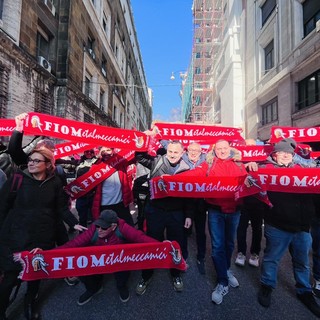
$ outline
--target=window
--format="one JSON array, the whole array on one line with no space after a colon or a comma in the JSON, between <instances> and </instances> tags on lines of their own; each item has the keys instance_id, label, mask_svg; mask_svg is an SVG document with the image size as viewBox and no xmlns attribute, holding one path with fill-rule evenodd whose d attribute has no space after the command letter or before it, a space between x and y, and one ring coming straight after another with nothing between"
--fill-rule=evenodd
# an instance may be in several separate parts
<instances>
[{"instance_id":1,"label":"window","mask_svg":"<svg viewBox=\"0 0 320 320\"><path fill-rule=\"evenodd\" d=\"M195 70L195 74L200 74L201 72L201 68L200 67L196 67Z\"/></svg>"},{"instance_id":2,"label":"window","mask_svg":"<svg viewBox=\"0 0 320 320\"><path fill-rule=\"evenodd\" d=\"M8 84L9 76L7 71L4 67L0 66L0 118L6 118L7 116L8 96Z\"/></svg>"},{"instance_id":3,"label":"window","mask_svg":"<svg viewBox=\"0 0 320 320\"><path fill-rule=\"evenodd\" d=\"M101 64L101 70L105 78L107 75L107 61L104 55L102 55Z\"/></svg>"},{"instance_id":4,"label":"window","mask_svg":"<svg viewBox=\"0 0 320 320\"><path fill-rule=\"evenodd\" d=\"M125 127L123 125L123 113L120 113L120 128L121 128Z\"/></svg>"},{"instance_id":5,"label":"window","mask_svg":"<svg viewBox=\"0 0 320 320\"><path fill-rule=\"evenodd\" d=\"M84 92L87 97L90 97L91 89L91 77L87 76L85 77Z\"/></svg>"},{"instance_id":6,"label":"window","mask_svg":"<svg viewBox=\"0 0 320 320\"><path fill-rule=\"evenodd\" d=\"M113 119L116 123L117 121L117 111L118 113L117 108L115 105L113 108Z\"/></svg>"},{"instance_id":7,"label":"window","mask_svg":"<svg viewBox=\"0 0 320 320\"><path fill-rule=\"evenodd\" d=\"M195 57L196 59L201 58L201 53L199 52L198 51L195 55Z\"/></svg>"},{"instance_id":8,"label":"window","mask_svg":"<svg viewBox=\"0 0 320 320\"><path fill-rule=\"evenodd\" d=\"M262 26L263 26L272 13L276 6L276 0L266 0L264 4L263 4L261 8L262 22Z\"/></svg>"},{"instance_id":9,"label":"window","mask_svg":"<svg viewBox=\"0 0 320 320\"><path fill-rule=\"evenodd\" d=\"M101 89L100 92L100 108L103 112L104 111L105 101L104 102L105 98L105 94L104 90Z\"/></svg>"},{"instance_id":10,"label":"window","mask_svg":"<svg viewBox=\"0 0 320 320\"><path fill-rule=\"evenodd\" d=\"M95 40L89 35L88 34L87 44L89 52L90 54L90 49L92 53L94 49Z\"/></svg>"},{"instance_id":11,"label":"window","mask_svg":"<svg viewBox=\"0 0 320 320\"><path fill-rule=\"evenodd\" d=\"M300 110L304 108L312 105L319 102L320 100L319 95L320 97L320 70L319 70L314 73L310 75L309 76L298 83L298 101L297 106L299 111Z\"/></svg>"},{"instance_id":12,"label":"window","mask_svg":"<svg viewBox=\"0 0 320 320\"><path fill-rule=\"evenodd\" d=\"M49 36L44 33L43 31L39 30L38 29L37 36L37 56L41 56L49 60L49 55L50 43Z\"/></svg>"},{"instance_id":13,"label":"window","mask_svg":"<svg viewBox=\"0 0 320 320\"><path fill-rule=\"evenodd\" d=\"M1 0L0 1L0 19L2 19L3 11L3 2L5 1Z\"/></svg>"},{"instance_id":14,"label":"window","mask_svg":"<svg viewBox=\"0 0 320 320\"><path fill-rule=\"evenodd\" d=\"M265 47L264 51L265 55L265 73L269 72L274 66L274 42L273 40Z\"/></svg>"},{"instance_id":15,"label":"window","mask_svg":"<svg viewBox=\"0 0 320 320\"><path fill-rule=\"evenodd\" d=\"M94 121L93 116L92 118L89 114L85 113L84 114L84 120L82 121L89 123L93 123L93 119Z\"/></svg>"},{"instance_id":16,"label":"window","mask_svg":"<svg viewBox=\"0 0 320 320\"><path fill-rule=\"evenodd\" d=\"M312 31L316 28L316 23L320 18L320 1L318 0L306 0L303 4L303 16L304 32L304 36L306 36Z\"/></svg>"},{"instance_id":17,"label":"window","mask_svg":"<svg viewBox=\"0 0 320 320\"><path fill-rule=\"evenodd\" d=\"M261 122L263 126L264 125L277 120L278 118L278 109L277 98L275 98L273 99L262 106L262 118Z\"/></svg>"},{"instance_id":18,"label":"window","mask_svg":"<svg viewBox=\"0 0 320 320\"><path fill-rule=\"evenodd\" d=\"M35 88L35 107L34 111L37 112L48 114L52 114L53 112L53 92L52 94L43 91L38 88Z\"/></svg>"}]
</instances>

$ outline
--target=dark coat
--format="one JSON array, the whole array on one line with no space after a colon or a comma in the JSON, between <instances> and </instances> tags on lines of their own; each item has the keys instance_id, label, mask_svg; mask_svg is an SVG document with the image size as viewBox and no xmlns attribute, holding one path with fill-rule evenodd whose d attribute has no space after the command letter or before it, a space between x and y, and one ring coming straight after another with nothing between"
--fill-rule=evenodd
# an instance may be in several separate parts
<instances>
[{"instance_id":1,"label":"dark coat","mask_svg":"<svg viewBox=\"0 0 320 320\"><path fill-rule=\"evenodd\" d=\"M153 157L145 153L136 153L136 160L141 164L149 169L150 169L150 179L164 175L172 175L173 168L170 164L165 155L158 155L157 157ZM166 211L183 211L188 218L193 218L194 204L194 199L175 197L166 197L159 199L149 200L152 206L159 208ZM181 159L177 168L174 173L174 175L190 170L189 165L182 159Z\"/></svg>"},{"instance_id":2,"label":"dark coat","mask_svg":"<svg viewBox=\"0 0 320 320\"><path fill-rule=\"evenodd\" d=\"M300 232L302 231L309 232L312 219L315 217L315 208L313 200L314 195L309 194L282 192L272 192L268 191L268 197L273 206L273 207L266 210L264 219L266 224L268 224L276 228L289 232ZM269 159L270 163L264 167L281 167ZM298 165L291 165L291 167L301 167ZM286 170L284 166L282 170Z\"/></svg>"},{"instance_id":3,"label":"dark coat","mask_svg":"<svg viewBox=\"0 0 320 320\"><path fill-rule=\"evenodd\" d=\"M77 220L67 207L66 197L62 187L61 180L54 175L44 181L39 181L35 179L26 170L18 172L23 176L21 185L18 189L15 194L10 190L12 183L12 179L7 180L0 192L0 268L7 270L12 270L12 268L17 268L17 265L13 265L12 257L12 253L39 247L43 249L52 249L55 245L57 234L57 222L62 219L71 227L78 223Z\"/></svg>"}]
</instances>

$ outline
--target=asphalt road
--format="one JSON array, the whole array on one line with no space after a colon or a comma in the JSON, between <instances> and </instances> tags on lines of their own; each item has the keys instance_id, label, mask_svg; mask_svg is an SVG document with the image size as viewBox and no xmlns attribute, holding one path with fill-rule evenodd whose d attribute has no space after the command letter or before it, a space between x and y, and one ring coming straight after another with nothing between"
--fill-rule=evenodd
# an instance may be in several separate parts
<instances>
[{"instance_id":1,"label":"asphalt road","mask_svg":"<svg viewBox=\"0 0 320 320\"><path fill-rule=\"evenodd\" d=\"M275 319L306 320L316 319L295 296L294 279L289 255L285 256L281 264L278 275L278 288L273 292L271 308L265 309L257 303L257 293L259 286L259 278L260 270L247 265L243 268L233 265L232 268L240 284L240 288L230 288L229 293L225 296L222 304L216 305L211 302L211 294L215 284L215 272L210 256L209 235L206 264L206 275L199 275L196 264L195 234L189 237L189 256L188 263L190 267L183 275L184 291L180 293L174 291L168 270L156 270L151 283L143 296L136 296L135 287L140 278L140 272L136 271L132 272L129 284L131 299L126 303L121 303L116 288L114 279L112 275L105 275L104 291L85 305L77 306L77 299L85 291L82 283L70 288L63 280L49 280L43 281L40 293L40 300L42 312L42 320L64 319L91 320L100 320L104 319L113 320L123 319L128 320L148 320L161 319L165 320L186 319L190 320L221 319L227 320L244 319ZM23 295L26 287L22 285L17 298L9 309L8 315L10 320L23 319Z\"/></svg>"}]
</instances>

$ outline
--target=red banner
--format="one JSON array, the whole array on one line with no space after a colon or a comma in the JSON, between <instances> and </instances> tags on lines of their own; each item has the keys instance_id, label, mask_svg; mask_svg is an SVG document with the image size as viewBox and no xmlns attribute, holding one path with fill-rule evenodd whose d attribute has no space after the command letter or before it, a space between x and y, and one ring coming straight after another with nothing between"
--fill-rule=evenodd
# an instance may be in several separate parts
<instances>
[{"instance_id":1,"label":"red banner","mask_svg":"<svg viewBox=\"0 0 320 320\"><path fill-rule=\"evenodd\" d=\"M161 123L154 123L153 129L156 134L156 138L166 140L174 139L183 140L189 140L200 141L208 143L212 143L220 139L224 139L230 141L239 140L243 140L240 134L242 130L230 127L224 127L204 125L183 124Z\"/></svg>"},{"instance_id":2,"label":"red banner","mask_svg":"<svg viewBox=\"0 0 320 320\"><path fill-rule=\"evenodd\" d=\"M180 197L203 198L235 198L235 193L238 192L245 179L246 175L238 177L198 177L184 176L183 173L178 175L157 177L152 179L150 182L151 199L156 199L166 197Z\"/></svg>"},{"instance_id":3,"label":"red banner","mask_svg":"<svg viewBox=\"0 0 320 320\"><path fill-rule=\"evenodd\" d=\"M95 145L91 145L86 143L76 142L67 142L69 143L57 144L55 145L55 149L54 156L55 154L55 159L57 159L72 155L76 153L80 153L86 150L93 149L97 146Z\"/></svg>"},{"instance_id":4,"label":"red banner","mask_svg":"<svg viewBox=\"0 0 320 320\"><path fill-rule=\"evenodd\" d=\"M273 146L269 145L264 145L266 146L238 146L234 147L241 153L241 161L246 162L255 161L259 162L260 161L265 161L273 149Z\"/></svg>"},{"instance_id":5,"label":"red banner","mask_svg":"<svg viewBox=\"0 0 320 320\"><path fill-rule=\"evenodd\" d=\"M0 119L0 136L11 136L13 130L15 129L16 125L16 124L14 119Z\"/></svg>"},{"instance_id":6,"label":"red banner","mask_svg":"<svg viewBox=\"0 0 320 320\"><path fill-rule=\"evenodd\" d=\"M261 168L256 172L250 172L250 174L261 188L263 190L279 192L304 193L316 194L320 194L320 172L319 168L305 168L296 167L292 168Z\"/></svg>"},{"instance_id":7,"label":"red banner","mask_svg":"<svg viewBox=\"0 0 320 320\"><path fill-rule=\"evenodd\" d=\"M117 170L118 166L122 164L123 161L129 161L134 158L135 152L133 151L122 150L116 154L121 157L117 161L118 157L112 156L106 163L102 162L99 164L92 166L89 171L75 180L70 183L65 187L65 191L74 199L76 199L84 195L91 190L100 183L109 177Z\"/></svg>"},{"instance_id":8,"label":"red banner","mask_svg":"<svg viewBox=\"0 0 320 320\"><path fill-rule=\"evenodd\" d=\"M18 278L27 281L41 279L61 278L68 277L112 273L120 271L165 268L173 268L181 270L186 270L186 264L181 254L180 246L177 242L163 241L165 242L146 243L103 246L98 246L64 249L55 249L46 251L42 251L36 254L32 254L27 251L14 254L14 260L20 262L23 268Z\"/></svg>"},{"instance_id":9,"label":"red banner","mask_svg":"<svg viewBox=\"0 0 320 320\"><path fill-rule=\"evenodd\" d=\"M285 138L292 138L297 142L305 142L320 141L320 127L310 127L306 128L290 127L272 127L271 130L271 136L270 141L271 143L275 143Z\"/></svg>"},{"instance_id":10,"label":"red banner","mask_svg":"<svg viewBox=\"0 0 320 320\"><path fill-rule=\"evenodd\" d=\"M116 128L96 125L56 117L45 114L36 113L28 113L28 116L24 124L24 132L34 135L41 135L48 136L65 140L77 141L79 142L116 148L128 149L132 150L147 151L150 138L141 132L133 130L120 129Z\"/></svg>"}]
</instances>

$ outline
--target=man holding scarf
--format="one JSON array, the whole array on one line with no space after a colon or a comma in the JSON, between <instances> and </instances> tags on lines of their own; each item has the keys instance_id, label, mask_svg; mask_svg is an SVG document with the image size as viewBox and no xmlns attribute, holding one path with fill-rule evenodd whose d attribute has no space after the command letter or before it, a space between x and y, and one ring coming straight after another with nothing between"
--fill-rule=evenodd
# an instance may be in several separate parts
<instances>
[{"instance_id":1,"label":"man holding scarf","mask_svg":"<svg viewBox=\"0 0 320 320\"><path fill-rule=\"evenodd\" d=\"M184 228L190 228L191 224L192 206L188 205L190 199L169 197L164 198L151 200L147 198L145 209L145 214L147 230L147 235L160 241L164 241L164 232L166 231L167 240L176 240L182 248L184 233ZM136 153L136 160L143 165L150 169L150 179L160 176L167 175L174 175L189 170L189 165L181 158L184 152L184 148L180 141L169 141L166 154L155 157L150 156L146 153ZM136 294L143 295L151 280L153 269L150 270L143 270L141 279L136 288ZM181 292L183 289L183 284L179 269L169 269L173 280L174 291Z\"/></svg>"},{"instance_id":2,"label":"man holding scarf","mask_svg":"<svg viewBox=\"0 0 320 320\"><path fill-rule=\"evenodd\" d=\"M296 293L298 298L311 312L320 318L320 309L312 293L312 288L310 282L310 272L309 253L311 249L311 242L310 227L312 219L315 214L315 209L312 196L311 194L304 194L284 192L272 192L268 191L268 197L273 206L266 211L265 216L265 225L264 232L266 240L266 246L262 263L261 286L258 295L258 300L261 305L265 307L269 307L271 303L271 298L272 290L276 288L278 265L288 248L292 257L294 275L296 282ZM268 159L267 168L283 168L283 169L295 167L299 168L299 165L293 164L294 149L295 145L289 141L283 140L275 144L273 151Z\"/></svg>"},{"instance_id":3,"label":"man holding scarf","mask_svg":"<svg viewBox=\"0 0 320 320\"><path fill-rule=\"evenodd\" d=\"M97 218L102 210L109 209L118 212L120 218L125 220L130 225L134 225L132 217L129 209L129 205L133 200L133 195L130 182L127 173L127 168L130 163L126 160L120 163L121 156L116 153L113 148L106 147L102 147L100 151L100 159L98 159L92 167L93 168L102 162L107 163L110 161L118 161L119 165L116 167L116 171L96 187L93 201L92 214L93 218Z\"/></svg>"}]
</instances>

